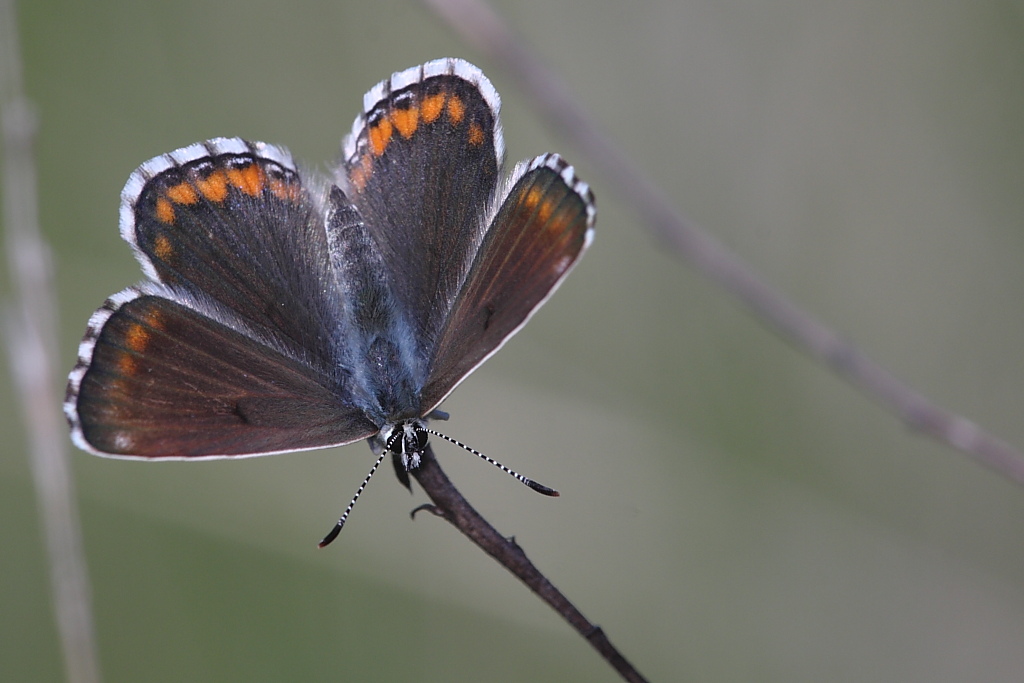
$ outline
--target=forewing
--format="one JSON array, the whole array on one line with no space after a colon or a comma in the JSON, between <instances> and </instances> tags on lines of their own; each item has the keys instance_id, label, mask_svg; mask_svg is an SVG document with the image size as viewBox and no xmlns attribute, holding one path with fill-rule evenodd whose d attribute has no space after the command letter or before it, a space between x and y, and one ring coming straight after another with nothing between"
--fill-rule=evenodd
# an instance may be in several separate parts
<instances>
[{"instance_id":1,"label":"forewing","mask_svg":"<svg viewBox=\"0 0 1024 683\"><path fill-rule=\"evenodd\" d=\"M490 203L497 182L503 149L498 113L500 99L488 80L477 68L459 59L437 60L393 75L364 96L364 114L357 118L344 146L344 163L338 181L363 216L387 268L392 290L418 341L423 359L429 358L485 230L480 217Z\"/></svg>"},{"instance_id":2,"label":"forewing","mask_svg":"<svg viewBox=\"0 0 1024 683\"><path fill-rule=\"evenodd\" d=\"M337 287L329 263L322 192L312 191L303 182L287 150L262 143L252 143L237 139L215 139L151 159L132 174L121 195L121 234L133 248L148 278L197 298L211 298L267 342L290 355L327 371L337 361L334 340L343 315Z\"/></svg>"}]
</instances>

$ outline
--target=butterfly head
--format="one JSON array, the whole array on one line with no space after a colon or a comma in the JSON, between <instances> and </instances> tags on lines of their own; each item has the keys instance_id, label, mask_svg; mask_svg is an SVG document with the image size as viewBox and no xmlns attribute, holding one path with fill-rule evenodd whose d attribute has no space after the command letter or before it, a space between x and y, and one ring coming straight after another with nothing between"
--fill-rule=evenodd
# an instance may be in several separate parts
<instances>
[{"instance_id":1,"label":"butterfly head","mask_svg":"<svg viewBox=\"0 0 1024 683\"><path fill-rule=\"evenodd\" d=\"M387 424L381 430L379 437L387 450L399 456L402 464L407 471L417 468L420 464L422 451L426 448L428 437L425 421L418 419L408 419L392 424Z\"/></svg>"}]
</instances>

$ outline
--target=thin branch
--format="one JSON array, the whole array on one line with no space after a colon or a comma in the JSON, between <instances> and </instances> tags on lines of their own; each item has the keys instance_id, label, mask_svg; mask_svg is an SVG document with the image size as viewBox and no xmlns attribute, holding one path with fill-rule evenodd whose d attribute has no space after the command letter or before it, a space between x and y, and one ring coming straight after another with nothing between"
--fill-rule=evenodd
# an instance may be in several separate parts
<instances>
[{"instance_id":1,"label":"thin branch","mask_svg":"<svg viewBox=\"0 0 1024 683\"><path fill-rule=\"evenodd\" d=\"M931 436L1017 483L1024 484L1024 453L963 417L939 407L859 351L854 345L814 318L757 275L752 268L703 229L686 219L630 159L615 146L570 94L570 90L553 75L484 2L478 0L424 0L467 41L513 75L533 98L546 121L574 143L606 177L609 188L621 192L662 244L690 262L707 277L732 294L764 324L790 344L819 361L877 403L893 413L910 428Z\"/></svg>"},{"instance_id":2,"label":"thin branch","mask_svg":"<svg viewBox=\"0 0 1024 683\"><path fill-rule=\"evenodd\" d=\"M412 512L426 509L444 518L519 579L558 613L592 645L627 682L638 683L646 681L614 646L600 627L592 623L537 569L514 540L505 538L478 513L459 492L441 469L428 444L420 466L411 472L433 501L433 506L422 506Z\"/></svg>"},{"instance_id":3,"label":"thin branch","mask_svg":"<svg viewBox=\"0 0 1024 683\"><path fill-rule=\"evenodd\" d=\"M39 503L49 561L52 598L64 661L65 679L73 683L98 683L100 677L88 579L81 538L73 480L65 446L64 421L59 411L61 400L54 390L56 307L51 274L50 253L38 230L37 191L34 145L36 122L34 108L23 94L20 53L13 0L0 0L0 120L3 132L3 197L6 252L15 300L5 306L3 324L13 374L17 384L27 430L33 476Z\"/></svg>"}]
</instances>

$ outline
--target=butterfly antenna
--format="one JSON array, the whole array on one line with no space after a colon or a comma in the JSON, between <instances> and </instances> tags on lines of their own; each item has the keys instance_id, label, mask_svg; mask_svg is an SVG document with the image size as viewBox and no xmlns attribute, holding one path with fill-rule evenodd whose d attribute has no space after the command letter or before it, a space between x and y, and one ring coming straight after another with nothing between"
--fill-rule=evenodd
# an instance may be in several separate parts
<instances>
[{"instance_id":1,"label":"butterfly antenna","mask_svg":"<svg viewBox=\"0 0 1024 683\"><path fill-rule=\"evenodd\" d=\"M382 452L369 472L357 490L351 501L332 530L319 542L318 547L323 548L335 540L340 533L357 500L364 490L386 455L389 451L385 448Z\"/></svg>"},{"instance_id":2,"label":"butterfly antenna","mask_svg":"<svg viewBox=\"0 0 1024 683\"><path fill-rule=\"evenodd\" d=\"M542 485L514 471L486 455L446 435L432 429L426 428L428 433L443 439L477 456L500 469L507 474L512 476L530 488L540 493L548 496L557 497L560 495L558 491Z\"/></svg>"}]
</instances>

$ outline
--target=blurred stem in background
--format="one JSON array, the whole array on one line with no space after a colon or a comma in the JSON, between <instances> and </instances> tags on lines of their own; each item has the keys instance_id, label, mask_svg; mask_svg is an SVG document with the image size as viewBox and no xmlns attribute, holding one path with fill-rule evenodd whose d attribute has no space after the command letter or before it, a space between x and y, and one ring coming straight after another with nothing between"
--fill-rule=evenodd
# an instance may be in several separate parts
<instances>
[{"instance_id":1,"label":"blurred stem in background","mask_svg":"<svg viewBox=\"0 0 1024 683\"><path fill-rule=\"evenodd\" d=\"M50 253L39 231L34 141L37 121L34 108L24 94L14 0L0 0L0 117L3 134L3 174L2 191L4 234L13 301L4 302L2 325L10 363L24 417L32 469L48 555L52 598L64 661L65 679L71 683L97 683L101 680L95 637L89 583L84 555L74 485L66 448L60 398L55 389L55 372L57 319Z\"/></svg>"}]
</instances>

